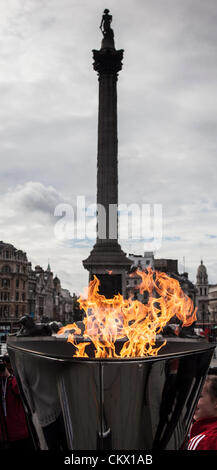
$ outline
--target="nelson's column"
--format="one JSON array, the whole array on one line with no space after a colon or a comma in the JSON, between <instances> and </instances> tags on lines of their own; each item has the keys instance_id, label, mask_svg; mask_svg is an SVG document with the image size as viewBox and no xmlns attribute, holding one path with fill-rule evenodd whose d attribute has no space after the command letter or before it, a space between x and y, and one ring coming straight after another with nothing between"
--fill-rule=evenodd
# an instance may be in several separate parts
<instances>
[{"instance_id":1,"label":"nelson's column","mask_svg":"<svg viewBox=\"0 0 217 470\"><path fill-rule=\"evenodd\" d=\"M106 8L102 17L100 28L103 34L102 44L100 50L93 50L93 56L94 60L93 67L98 74L99 80L98 134L97 173L97 237L96 242L88 258L83 261L83 265L90 272L90 280L95 273L100 281L100 293L107 297L111 297L119 292L125 295L125 275L132 263L121 249L118 240L118 151L117 124L117 85L118 73L122 68L123 50L116 50L114 42L114 34L111 28L112 17Z\"/></svg>"}]
</instances>

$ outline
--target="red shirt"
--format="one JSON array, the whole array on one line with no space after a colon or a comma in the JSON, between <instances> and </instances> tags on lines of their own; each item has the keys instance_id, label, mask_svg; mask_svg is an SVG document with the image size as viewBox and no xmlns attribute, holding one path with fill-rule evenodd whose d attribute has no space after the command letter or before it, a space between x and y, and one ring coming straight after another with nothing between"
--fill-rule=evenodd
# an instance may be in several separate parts
<instances>
[{"instance_id":1,"label":"red shirt","mask_svg":"<svg viewBox=\"0 0 217 470\"><path fill-rule=\"evenodd\" d=\"M217 417L208 417L210 418L205 418L195 421L191 428L190 435L190 439L188 443L187 450L217 450Z\"/></svg>"},{"instance_id":2,"label":"red shirt","mask_svg":"<svg viewBox=\"0 0 217 470\"><path fill-rule=\"evenodd\" d=\"M5 382L0 385L0 398L1 402L0 411L0 429L0 440L12 441L24 439L30 436L29 435L25 414L20 395L17 383L16 378L12 376L9 376L6 382L6 390L5 387Z\"/></svg>"}]
</instances>

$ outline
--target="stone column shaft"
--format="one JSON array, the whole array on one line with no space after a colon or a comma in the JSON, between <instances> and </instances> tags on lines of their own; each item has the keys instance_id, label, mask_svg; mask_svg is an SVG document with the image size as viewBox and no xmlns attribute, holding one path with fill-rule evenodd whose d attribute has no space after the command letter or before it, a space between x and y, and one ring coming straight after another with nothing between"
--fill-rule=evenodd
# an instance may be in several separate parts
<instances>
[{"instance_id":1,"label":"stone column shaft","mask_svg":"<svg viewBox=\"0 0 217 470\"><path fill-rule=\"evenodd\" d=\"M118 198L118 162L117 158L118 150L117 125L117 90L116 86L117 80L116 76L112 74L102 74L99 78L99 101L98 124L98 145L97 168L97 203L103 206L106 212L106 240L117 240L118 236L118 232L117 228L118 224L117 214ZM98 211L98 218L97 243L101 239L100 234L102 234L105 227L101 227L101 224L104 224L104 220Z\"/></svg>"}]
</instances>

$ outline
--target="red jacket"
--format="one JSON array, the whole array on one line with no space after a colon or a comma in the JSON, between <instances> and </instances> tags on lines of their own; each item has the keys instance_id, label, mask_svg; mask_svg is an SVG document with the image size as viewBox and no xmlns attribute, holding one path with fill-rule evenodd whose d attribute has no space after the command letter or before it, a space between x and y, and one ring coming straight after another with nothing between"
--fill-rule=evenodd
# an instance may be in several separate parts
<instances>
[{"instance_id":1,"label":"red jacket","mask_svg":"<svg viewBox=\"0 0 217 470\"><path fill-rule=\"evenodd\" d=\"M25 414L16 380L16 377L10 376L7 380L6 387L6 391L4 387L5 383L0 384L0 398L1 402L0 411L0 441L12 441L24 439L30 436L29 435Z\"/></svg>"},{"instance_id":2,"label":"red jacket","mask_svg":"<svg viewBox=\"0 0 217 470\"><path fill-rule=\"evenodd\" d=\"M217 417L208 417L210 418L205 418L195 421L191 428L190 435L190 439L188 443L187 450L217 450Z\"/></svg>"}]
</instances>

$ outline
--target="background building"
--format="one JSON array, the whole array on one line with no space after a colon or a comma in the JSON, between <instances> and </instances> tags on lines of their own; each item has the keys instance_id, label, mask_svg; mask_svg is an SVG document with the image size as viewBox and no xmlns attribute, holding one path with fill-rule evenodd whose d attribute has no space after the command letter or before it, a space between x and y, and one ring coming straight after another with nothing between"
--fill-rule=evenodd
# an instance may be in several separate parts
<instances>
[{"instance_id":1,"label":"background building","mask_svg":"<svg viewBox=\"0 0 217 470\"><path fill-rule=\"evenodd\" d=\"M25 252L17 249L12 245L0 241L0 335L4 337L4 332L10 332L18 323L20 317L28 313L28 260Z\"/></svg>"},{"instance_id":2,"label":"background building","mask_svg":"<svg viewBox=\"0 0 217 470\"><path fill-rule=\"evenodd\" d=\"M209 309L209 313L210 323L217 325L217 284L213 285L209 285L209 292L208 297L209 303L208 301Z\"/></svg>"},{"instance_id":3,"label":"background building","mask_svg":"<svg viewBox=\"0 0 217 470\"><path fill-rule=\"evenodd\" d=\"M16 248L11 244L0 241L0 342L4 341L7 334L19 328L19 321L21 317L27 314L32 316L36 321L40 321L46 318L49 321L57 320L63 323L72 323L75 317L80 319L80 312L76 296L71 296L69 290L62 288L60 280L57 276L54 277L49 263L46 271L38 264L33 270L32 265L28 260L26 253Z\"/></svg>"},{"instance_id":4,"label":"background building","mask_svg":"<svg viewBox=\"0 0 217 470\"><path fill-rule=\"evenodd\" d=\"M39 264L33 270L31 263L28 263L28 276L29 280L28 299L28 306L29 314L37 321L45 320L50 321L56 320L65 323L73 321L73 298L68 290L61 287L61 281L57 276L53 277L53 273L49 264L45 271Z\"/></svg>"},{"instance_id":5,"label":"background building","mask_svg":"<svg viewBox=\"0 0 217 470\"><path fill-rule=\"evenodd\" d=\"M143 257L142 255L129 254L128 258L132 261L131 269L136 268L144 270L145 269L149 267L152 267L150 268L154 269L154 256L153 252L145 252Z\"/></svg>"},{"instance_id":6,"label":"background building","mask_svg":"<svg viewBox=\"0 0 217 470\"><path fill-rule=\"evenodd\" d=\"M204 264L202 259L201 262L199 266L197 271L196 282L196 287L197 291L196 298L196 304L198 309L197 314L197 318L198 322L199 322L204 325L204 324L209 322L209 305L208 301L209 297L209 290L208 277L207 270Z\"/></svg>"},{"instance_id":7,"label":"background building","mask_svg":"<svg viewBox=\"0 0 217 470\"><path fill-rule=\"evenodd\" d=\"M143 270L149 267L155 270L166 273L170 276L178 280L181 287L184 292L192 299L194 306L196 306L196 298L197 290L193 283L188 279L188 273L179 274L178 269L178 260L168 259L155 259L153 252L145 252L144 255L145 256L129 254L129 259L131 259L133 263L130 271L126 279L127 296L133 296L134 299L137 299L142 302L146 302L146 293L142 294L139 293L138 286L141 281L141 277L135 273L136 270Z\"/></svg>"}]
</instances>

